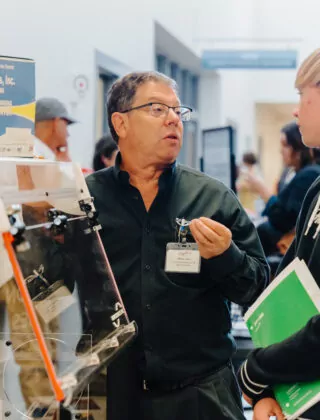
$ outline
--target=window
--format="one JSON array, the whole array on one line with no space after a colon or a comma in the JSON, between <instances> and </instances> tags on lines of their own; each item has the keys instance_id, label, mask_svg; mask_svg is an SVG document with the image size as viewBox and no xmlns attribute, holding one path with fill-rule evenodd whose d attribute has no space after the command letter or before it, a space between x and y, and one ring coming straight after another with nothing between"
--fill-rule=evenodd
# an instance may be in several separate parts
<instances>
[{"instance_id":1,"label":"window","mask_svg":"<svg viewBox=\"0 0 320 420\"><path fill-rule=\"evenodd\" d=\"M198 88L199 76L191 71L182 67L176 62L171 60L163 54L158 54L156 58L157 71L166 74L177 82L179 90L179 94L181 101L184 105L191 106L195 112L198 107L198 94L199 86ZM198 134L198 121L195 113L194 113L191 121L185 124L184 133L184 142L178 160L183 163L196 168L198 164L197 154Z\"/></svg>"},{"instance_id":2,"label":"window","mask_svg":"<svg viewBox=\"0 0 320 420\"><path fill-rule=\"evenodd\" d=\"M191 98L191 105L194 109L198 109L198 101L199 81L199 77L195 75L193 77L192 75Z\"/></svg>"},{"instance_id":3,"label":"window","mask_svg":"<svg viewBox=\"0 0 320 420\"><path fill-rule=\"evenodd\" d=\"M157 67L157 71L158 71L164 74L169 75L169 63L166 57L162 55L158 54L156 58Z\"/></svg>"},{"instance_id":4,"label":"window","mask_svg":"<svg viewBox=\"0 0 320 420\"><path fill-rule=\"evenodd\" d=\"M96 110L97 108L96 117L96 140L100 139L104 135L110 132L108 124L107 105L107 94L109 89L112 84L118 77L114 75L109 74L111 75L99 74L98 84L97 105Z\"/></svg>"}]
</instances>

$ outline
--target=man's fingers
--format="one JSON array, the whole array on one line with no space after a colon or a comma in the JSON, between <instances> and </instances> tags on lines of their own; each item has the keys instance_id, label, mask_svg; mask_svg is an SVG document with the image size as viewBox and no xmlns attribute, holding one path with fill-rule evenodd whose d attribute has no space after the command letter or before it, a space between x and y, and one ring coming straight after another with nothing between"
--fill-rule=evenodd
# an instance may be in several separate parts
<instances>
[{"instance_id":1,"label":"man's fingers","mask_svg":"<svg viewBox=\"0 0 320 420\"><path fill-rule=\"evenodd\" d=\"M269 415L264 413L260 413L258 414L254 413L253 420L268 420L270 419Z\"/></svg>"},{"instance_id":2,"label":"man's fingers","mask_svg":"<svg viewBox=\"0 0 320 420\"><path fill-rule=\"evenodd\" d=\"M197 242L199 244L207 244L208 242L208 241L199 228L197 224L197 221L195 221L190 225L190 229L192 234L194 238Z\"/></svg>"},{"instance_id":3,"label":"man's fingers","mask_svg":"<svg viewBox=\"0 0 320 420\"><path fill-rule=\"evenodd\" d=\"M242 395L244 399L248 404L252 406L253 402L251 398L249 398L246 394L242 393Z\"/></svg>"},{"instance_id":4,"label":"man's fingers","mask_svg":"<svg viewBox=\"0 0 320 420\"><path fill-rule=\"evenodd\" d=\"M231 237L231 233L230 231L227 227L222 224L211 219L206 217L200 217L200 221L204 223L204 224L218 235L223 237L227 235L228 236L230 235Z\"/></svg>"},{"instance_id":5,"label":"man's fingers","mask_svg":"<svg viewBox=\"0 0 320 420\"><path fill-rule=\"evenodd\" d=\"M278 406L276 409L275 407L274 414L276 416L277 420L285 420L285 417L282 412L280 408Z\"/></svg>"},{"instance_id":6,"label":"man's fingers","mask_svg":"<svg viewBox=\"0 0 320 420\"><path fill-rule=\"evenodd\" d=\"M192 233L195 232L199 241L205 244L209 242L209 243L213 243L219 239L219 236L200 220L195 219L197 220L192 221L190 228L192 229Z\"/></svg>"},{"instance_id":7,"label":"man's fingers","mask_svg":"<svg viewBox=\"0 0 320 420\"><path fill-rule=\"evenodd\" d=\"M196 242L199 242L198 233L198 231L196 227L194 222L191 222L190 226L190 230L192 235Z\"/></svg>"}]
</instances>

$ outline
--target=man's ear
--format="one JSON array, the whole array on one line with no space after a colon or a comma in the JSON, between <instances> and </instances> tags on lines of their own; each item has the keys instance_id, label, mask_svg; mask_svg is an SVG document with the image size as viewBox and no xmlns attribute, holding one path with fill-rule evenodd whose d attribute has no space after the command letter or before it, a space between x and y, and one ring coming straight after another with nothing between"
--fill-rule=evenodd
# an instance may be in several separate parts
<instances>
[{"instance_id":1,"label":"man's ear","mask_svg":"<svg viewBox=\"0 0 320 420\"><path fill-rule=\"evenodd\" d=\"M116 132L119 138L127 137L126 136L126 135L128 127L128 120L127 116L123 114L118 112L114 112L111 117L111 121Z\"/></svg>"},{"instance_id":2,"label":"man's ear","mask_svg":"<svg viewBox=\"0 0 320 420\"><path fill-rule=\"evenodd\" d=\"M55 118L49 121L49 124L50 122L49 126L52 132L52 133L56 133L58 130L59 118Z\"/></svg>"}]
</instances>

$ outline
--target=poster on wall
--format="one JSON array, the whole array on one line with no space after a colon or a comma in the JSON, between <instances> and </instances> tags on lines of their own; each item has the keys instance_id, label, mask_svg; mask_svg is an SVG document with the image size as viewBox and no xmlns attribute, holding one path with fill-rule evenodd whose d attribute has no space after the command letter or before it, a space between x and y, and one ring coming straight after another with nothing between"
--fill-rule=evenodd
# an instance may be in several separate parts
<instances>
[{"instance_id":1,"label":"poster on wall","mask_svg":"<svg viewBox=\"0 0 320 420\"><path fill-rule=\"evenodd\" d=\"M18 58L0 56L0 156L29 157L33 157L33 137L32 133L34 128L35 110L35 63L33 60Z\"/></svg>"},{"instance_id":2,"label":"poster on wall","mask_svg":"<svg viewBox=\"0 0 320 420\"><path fill-rule=\"evenodd\" d=\"M202 135L202 139L203 153L201 161L201 170L210 176L216 178L234 191L235 191L235 186L236 170L235 166L234 143L235 131L233 127L229 126L203 130Z\"/></svg>"}]
</instances>

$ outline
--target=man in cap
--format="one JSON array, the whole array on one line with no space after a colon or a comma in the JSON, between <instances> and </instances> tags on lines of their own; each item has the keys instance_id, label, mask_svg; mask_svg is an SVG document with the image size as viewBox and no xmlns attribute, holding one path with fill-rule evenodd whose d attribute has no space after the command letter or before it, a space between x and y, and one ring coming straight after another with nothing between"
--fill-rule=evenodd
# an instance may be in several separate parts
<instances>
[{"instance_id":1,"label":"man in cap","mask_svg":"<svg viewBox=\"0 0 320 420\"><path fill-rule=\"evenodd\" d=\"M57 98L40 98L36 103L35 130L35 135L42 143L35 141L35 150L37 155L41 155L46 158L61 161L71 161L69 153L68 144L67 140L69 135L68 130L68 126L76 122L73 118L70 117L66 108Z\"/></svg>"},{"instance_id":2,"label":"man in cap","mask_svg":"<svg viewBox=\"0 0 320 420\"><path fill-rule=\"evenodd\" d=\"M38 347L34 339L26 343L26 336L30 336L32 332L19 291L12 274L11 268L4 259L4 268L1 273L0 280L0 302L4 301L7 307L8 319L12 333L10 337L15 351L16 362L20 369L19 376L21 392L26 411L30 410L29 414L32 414L34 398L39 397L52 397L52 389L46 372L41 361L37 362L39 355ZM58 100L54 98L41 98L36 103L35 130L35 154L47 159L66 162L71 161L68 149L68 126L76 121L70 117L65 106ZM43 331L47 334L56 334L61 332L57 321L53 320L49 325L40 321ZM47 340L47 345L52 359L55 365L57 355L56 342L52 340ZM59 411L60 420L69 420L72 415L61 407ZM28 354L26 360L22 358L17 349ZM23 214L25 219L25 212L27 206L23 206ZM2 260L5 255L1 255Z\"/></svg>"}]
</instances>

